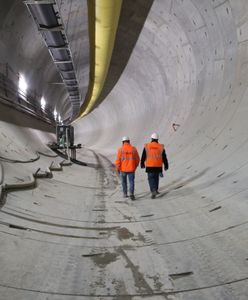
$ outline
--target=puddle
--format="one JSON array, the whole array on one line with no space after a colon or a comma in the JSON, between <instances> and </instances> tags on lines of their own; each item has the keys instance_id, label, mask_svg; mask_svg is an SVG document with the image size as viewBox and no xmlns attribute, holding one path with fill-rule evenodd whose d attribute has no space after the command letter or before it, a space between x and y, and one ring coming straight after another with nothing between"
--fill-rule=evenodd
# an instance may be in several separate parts
<instances>
[{"instance_id":1,"label":"puddle","mask_svg":"<svg viewBox=\"0 0 248 300\"><path fill-rule=\"evenodd\" d=\"M104 253L97 255L90 256L94 263L100 267L104 267L114 262L118 259L119 254L117 253L111 253L108 252Z\"/></svg>"},{"instance_id":2,"label":"puddle","mask_svg":"<svg viewBox=\"0 0 248 300\"><path fill-rule=\"evenodd\" d=\"M132 238L133 236L134 238L134 234L130 232L127 228L123 227L119 229L117 229L117 235L119 240L123 240Z\"/></svg>"}]
</instances>

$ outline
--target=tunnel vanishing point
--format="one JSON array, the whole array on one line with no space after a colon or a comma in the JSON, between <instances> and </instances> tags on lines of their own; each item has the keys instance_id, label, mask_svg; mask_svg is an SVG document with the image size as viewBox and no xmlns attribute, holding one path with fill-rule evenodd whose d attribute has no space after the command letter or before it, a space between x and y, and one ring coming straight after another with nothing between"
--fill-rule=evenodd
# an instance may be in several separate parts
<instances>
[{"instance_id":1,"label":"tunnel vanishing point","mask_svg":"<svg viewBox=\"0 0 248 300\"><path fill-rule=\"evenodd\" d=\"M248 0L8 0L0 2L0 300L92 300L96 299L125 300L153 299L184 300L248 300L248 63ZM123 199L120 181L113 165L122 136L128 135L140 154L154 131L160 135L160 142L164 143L170 167L160 180L160 193L155 199L151 199L145 171L139 167L135 174L135 201ZM76 143L82 143L82 148L77 150L77 158L82 164L71 163L48 147L56 141L55 128L61 123L74 125Z\"/></svg>"}]
</instances>

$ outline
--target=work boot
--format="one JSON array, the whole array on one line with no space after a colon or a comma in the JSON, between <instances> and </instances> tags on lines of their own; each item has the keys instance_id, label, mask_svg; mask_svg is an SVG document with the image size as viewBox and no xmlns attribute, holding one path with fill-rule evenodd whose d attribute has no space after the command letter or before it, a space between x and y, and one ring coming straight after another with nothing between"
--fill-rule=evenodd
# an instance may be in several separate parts
<instances>
[{"instance_id":1,"label":"work boot","mask_svg":"<svg viewBox=\"0 0 248 300\"><path fill-rule=\"evenodd\" d=\"M151 197L151 199L155 199L156 197L156 191L153 191Z\"/></svg>"},{"instance_id":2,"label":"work boot","mask_svg":"<svg viewBox=\"0 0 248 300\"><path fill-rule=\"evenodd\" d=\"M135 197L132 193L130 196L130 199L134 201L135 199Z\"/></svg>"},{"instance_id":3,"label":"work boot","mask_svg":"<svg viewBox=\"0 0 248 300\"><path fill-rule=\"evenodd\" d=\"M123 196L123 198L127 198L128 196L128 195L124 193Z\"/></svg>"}]
</instances>

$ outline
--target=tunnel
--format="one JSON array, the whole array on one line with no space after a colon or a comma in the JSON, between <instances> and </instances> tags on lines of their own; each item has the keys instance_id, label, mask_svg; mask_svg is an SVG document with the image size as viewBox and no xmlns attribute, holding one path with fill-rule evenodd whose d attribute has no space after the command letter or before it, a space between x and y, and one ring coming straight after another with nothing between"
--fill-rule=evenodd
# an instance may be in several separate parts
<instances>
[{"instance_id":1,"label":"tunnel","mask_svg":"<svg viewBox=\"0 0 248 300\"><path fill-rule=\"evenodd\" d=\"M0 300L86 300L90 299L131 300L147 299L194 300L248 300L248 294L248 134L248 88L248 2L243 0L62 0L10 0L0 2ZM135 173L135 201L123 197L121 181L115 169L116 150L122 146L122 136L129 136L131 144L136 147L141 157L145 142L149 143L153 132L159 133L159 142L164 145L170 167L160 179L159 194L152 200L145 170L138 167ZM52 146L56 141L56 125L63 123L74 127L76 145L82 144L76 151L77 163L69 161L63 151L54 151ZM106 57L97 62L94 55L102 47L92 43L95 27L103 23L103 32L110 31L112 47L105 51ZM84 113L93 93L93 73L103 65L107 65L99 92L91 108ZM113 7L114 17L97 17L102 6L119 4L119 11ZM114 19L116 27L110 24Z\"/></svg>"}]
</instances>

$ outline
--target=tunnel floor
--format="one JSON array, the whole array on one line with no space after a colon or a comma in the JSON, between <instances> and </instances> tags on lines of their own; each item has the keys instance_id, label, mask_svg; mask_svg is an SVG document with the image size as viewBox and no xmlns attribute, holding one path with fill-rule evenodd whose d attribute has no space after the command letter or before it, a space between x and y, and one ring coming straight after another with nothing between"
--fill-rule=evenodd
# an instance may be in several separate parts
<instances>
[{"instance_id":1,"label":"tunnel floor","mask_svg":"<svg viewBox=\"0 0 248 300\"><path fill-rule=\"evenodd\" d=\"M0 299L146 299L246 299L247 292L245 286L248 275L248 264L246 230L247 225L235 215L233 197L227 197L214 201L206 195L207 187L193 186L207 171L202 172L186 180L169 181L166 176L160 180L160 195L155 199L150 198L146 176L143 170L138 170L136 174L136 200L123 199L119 180L110 161L105 157L90 150L82 149L77 158L88 162L89 166L68 165L60 166L62 158L41 156L39 160L29 165L25 172L19 174L15 164L16 176L11 176L14 167L5 165L5 181L11 183L25 183L31 171L41 168L40 172L49 165L51 170L50 178L37 178L34 186L24 189L10 189L3 199L0 214L0 258L1 264ZM233 210L233 215L228 216L222 212L228 209ZM232 218L234 226L229 226Z\"/></svg>"}]
</instances>

